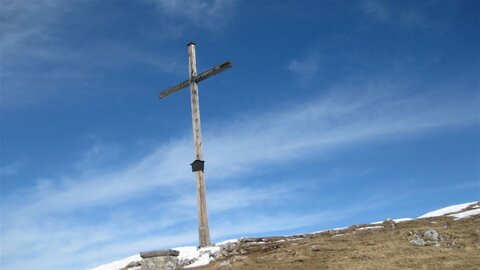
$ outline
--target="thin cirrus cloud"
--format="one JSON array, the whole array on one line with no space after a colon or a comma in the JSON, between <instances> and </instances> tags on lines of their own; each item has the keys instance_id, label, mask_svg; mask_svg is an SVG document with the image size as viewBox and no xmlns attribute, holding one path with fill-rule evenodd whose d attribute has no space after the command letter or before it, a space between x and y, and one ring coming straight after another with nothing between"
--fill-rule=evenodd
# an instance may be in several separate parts
<instances>
[{"instance_id":1,"label":"thin cirrus cloud","mask_svg":"<svg viewBox=\"0 0 480 270\"><path fill-rule=\"evenodd\" d=\"M303 58L295 59L291 60L287 67L288 70L292 72L299 77L300 81L301 82L305 83L311 80L316 75L319 70L320 64L320 54L316 51L311 51L307 52L309 53Z\"/></svg>"},{"instance_id":2,"label":"thin cirrus cloud","mask_svg":"<svg viewBox=\"0 0 480 270\"><path fill-rule=\"evenodd\" d=\"M204 135L206 159L208 163L209 199L215 238L228 237L234 226L239 234L269 232L320 224L324 215L330 220L367 208L339 209L335 212L275 213L259 212L247 215L242 209L249 209L259 204L276 203L276 198L285 197L287 190L279 186L233 188L220 185L233 177L242 179L254 177L265 165L274 168L288 161L307 159L313 156L326 155L343 147L380 141L402 140L428 133L479 124L477 99L467 96L442 96L442 91L407 96L401 93L407 85L391 85L381 82L374 85L349 84L339 86L324 96L293 106L241 117L227 123L216 122ZM154 151L124 167L88 173L81 177L44 180L35 187L4 198L2 221L2 260L6 269L25 268L36 266L53 269L72 264L72 268L86 267L86 258L93 258L91 266L117 256L125 256L143 249L172 246L191 242L197 233L188 224L195 221L195 205L191 175L185 162L191 159L191 145L190 132L186 132L182 138L156 147ZM32 255L29 263L14 254L20 249ZM288 190L288 196L302 196L302 188ZM227 211L230 217L226 219L219 218ZM383 200L379 200L371 205L379 206ZM254 226L245 220L257 220ZM98 252L92 257L92 249ZM297 222L291 223L294 215Z\"/></svg>"},{"instance_id":3,"label":"thin cirrus cloud","mask_svg":"<svg viewBox=\"0 0 480 270\"><path fill-rule=\"evenodd\" d=\"M17 175L19 173L26 163L27 162L23 159L21 159L13 162L2 167L0 167L0 177L5 177Z\"/></svg>"},{"instance_id":4,"label":"thin cirrus cloud","mask_svg":"<svg viewBox=\"0 0 480 270\"><path fill-rule=\"evenodd\" d=\"M427 17L426 15L428 10L435 8L435 2L425 1L421 3L414 3L402 5L397 5L397 3L392 1L367 0L359 3L360 9L366 16L377 21L411 29L416 28L431 28L432 20L439 20Z\"/></svg>"},{"instance_id":5,"label":"thin cirrus cloud","mask_svg":"<svg viewBox=\"0 0 480 270\"><path fill-rule=\"evenodd\" d=\"M375 139L399 139L409 135L415 135L434 130L462 126L478 122L478 110L474 98L462 97L452 97L446 102L438 97L426 96L407 97L386 95L376 91L369 91L355 94L349 93L332 95L279 111L266 113L262 116L254 116L238 119L229 125L220 124L208 131L205 137L206 158L209 164L209 178L215 181L240 173L247 174L268 163L278 164L282 162L299 158L306 158L311 154L322 154L334 148ZM187 167L183 166L185 160L191 160L191 141L187 135L182 139L160 147L145 157L123 168L91 175L84 179L64 179L43 187L41 196L34 190L27 191L27 196L21 196L33 207L40 210L59 211L110 204L130 199L152 189L167 187L182 184L190 180ZM89 194L88 198L83 194Z\"/></svg>"},{"instance_id":6,"label":"thin cirrus cloud","mask_svg":"<svg viewBox=\"0 0 480 270\"><path fill-rule=\"evenodd\" d=\"M0 42L3 54L9 53L20 46L25 45L25 42L30 41L43 41L51 38L51 33L49 30L49 26L56 21L57 16L65 12L67 7L63 1L57 0L53 0L51 1L2 1L2 8L0 11L0 17L2 18L1 37Z\"/></svg>"},{"instance_id":7,"label":"thin cirrus cloud","mask_svg":"<svg viewBox=\"0 0 480 270\"><path fill-rule=\"evenodd\" d=\"M143 48L136 48L128 42L107 42L101 37L84 39L80 42L70 42L71 37L65 34L80 36L85 35L80 29L63 29L73 20L89 20L85 17L67 16L77 10L84 12L90 8L90 2L53 1L3 1L0 16L2 22L0 43L2 62L2 86L0 103L2 110L14 110L34 105L44 105L55 98L67 97L64 93L76 96L79 92L92 91L96 80L102 72L120 71L129 68L133 65L139 64L166 74L175 74L182 70L177 60L171 58L169 54ZM161 22L155 34L142 34L145 43L154 42L157 48L170 38L180 38L184 33L184 29L196 28L211 33L219 31L228 25L234 11L235 1L184 2L164 0L147 0L142 3L149 7L156 7L156 16ZM80 87L83 91L75 91L75 87ZM89 81L89 87L82 87ZM77 23L86 23L82 21L73 21ZM85 16L93 16L87 12Z\"/></svg>"},{"instance_id":8,"label":"thin cirrus cloud","mask_svg":"<svg viewBox=\"0 0 480 270\"><path fill-rule=\"evenodd\" d=\"M165 18L164 21L173 31L169 31L173 35L175 30L179 36L189 24L199 28L211 32L215 32L222 31L224 28L232 18L235 10L236 1L232 0L186 1L162 0L149 0Z\"/></svg>"}]
</instances>

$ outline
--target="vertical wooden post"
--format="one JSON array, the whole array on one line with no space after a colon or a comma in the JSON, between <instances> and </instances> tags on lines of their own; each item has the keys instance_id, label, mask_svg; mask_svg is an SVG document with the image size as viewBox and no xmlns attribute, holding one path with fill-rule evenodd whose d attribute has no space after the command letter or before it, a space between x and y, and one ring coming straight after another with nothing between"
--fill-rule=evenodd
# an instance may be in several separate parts
<instances>
[{"instance_id":1,"label":"vertical wooden post","mask_svg":"<svg viewBox=\"0 0 480 270\"><path fill-rule=\"evenodd\" d=\"M202 151L201 129L199 103L199 96L197 83L217 74L227 69L232 67L232 63L229 61L198 74L197 73L196 63L195 44L192 42L188 44L189 68L189 79L182 82L160 93L159 97L164 98L174 93L190 86L190 90L192 117L193 136L194 146L194 151L195 161L191 164L192 170L196 176L197 202L198 211L199 233L199 238L200 246L202 247L211 245L208 220L206 197L206 190L204 172L203 149Z\"/></svg>"},{"instance_id":2,"label":"vertical wooden post","mask_svg":"<svg viewBox=\"0 0 480 270\"><path fill-rule=\"evenodd\" d=\"M203 154L201 136L201 130L200 117L199 102L198 87L197 82L193 81L193 77L197 76L195 44L192 42L188 44L189 68L189 77L191 81L190 86L191 107L192 113L192 124L193 130L194 150L195 160L203 161ZM196 177L197 199L199 230L199 238L200 246L203 247L211 245L209 232L207 208L205 179L203 170L195 171Z\"/></svg>"}]
</instances>

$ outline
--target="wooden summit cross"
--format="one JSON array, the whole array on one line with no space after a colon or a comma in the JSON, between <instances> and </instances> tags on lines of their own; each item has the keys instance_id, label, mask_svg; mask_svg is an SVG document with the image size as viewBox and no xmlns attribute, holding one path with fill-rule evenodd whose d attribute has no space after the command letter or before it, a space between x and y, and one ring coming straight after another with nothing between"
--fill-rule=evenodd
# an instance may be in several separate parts
<instances>
[{"instance_id":1,"label":"wooden summit cross","mask_svg":"<svg viewBox=\"0 0 480 270\"><path fill-rule=\"evenodd\" d=\"M206 191L204 173L204 164L201 137L201 130L199 104L198 89L197 83L221 72L228 68L232 68L232 63L229 61L208 70L197 75L196 61L195 44L191 42L186 46L188 47L189 65L189 79L166 90L160 94L160 98L164 98L169 95L190 86L190 90L192 117L194 148L194 152L195 158L194 162L190 164L192 167L192 172L195 172L196 176L197 200L198 213L199 231L199 238L200 246L203 247L211 245L208 221L206 197Z\"/></svg>"}]
</instances>

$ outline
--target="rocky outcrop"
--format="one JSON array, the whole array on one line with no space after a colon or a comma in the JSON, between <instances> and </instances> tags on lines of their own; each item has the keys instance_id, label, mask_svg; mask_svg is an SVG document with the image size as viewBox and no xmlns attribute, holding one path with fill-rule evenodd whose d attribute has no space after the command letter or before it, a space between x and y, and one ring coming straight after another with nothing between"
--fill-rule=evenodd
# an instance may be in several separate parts
<instances>
[{"instance_id":1,"label":"rocky outcrop","mask_svg":"<svg viewBox=\"0 0 480 270\"><path fill-rule=\"evenodd\" d=\"M441 235L435 230L433 229L428 229L423 232L424 233L417 231L409 232L409 236L408 239L410 243L416 246L433 246L435 247L446 246L450 247L456 245L455 241L450 240L448 237Z\"/></svg>"}]
</instances>

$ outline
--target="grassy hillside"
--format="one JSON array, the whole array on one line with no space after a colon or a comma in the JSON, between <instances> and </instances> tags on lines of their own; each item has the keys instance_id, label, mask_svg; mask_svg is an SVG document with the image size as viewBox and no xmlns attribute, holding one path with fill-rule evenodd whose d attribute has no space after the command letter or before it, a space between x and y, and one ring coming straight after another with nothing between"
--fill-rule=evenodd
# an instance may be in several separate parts
<instances>
[{"instance_id":1,"label":"grassy hillside","mask_svg":"<svg viewBox=\"0 0 480 270\"><path fill-rule=\"evenodd\" d=\"M480 215L467 218L459 219L449 216L444 216L406 221L396 223L388 220L382 223L373 225L357 225L341 230L331 230L320 233L285 237L253 238L246 238L234 243L225 246L216 259L207 266L199 267L194 269L369 269L480 269Z\"/></svg>"}]
</instances>

